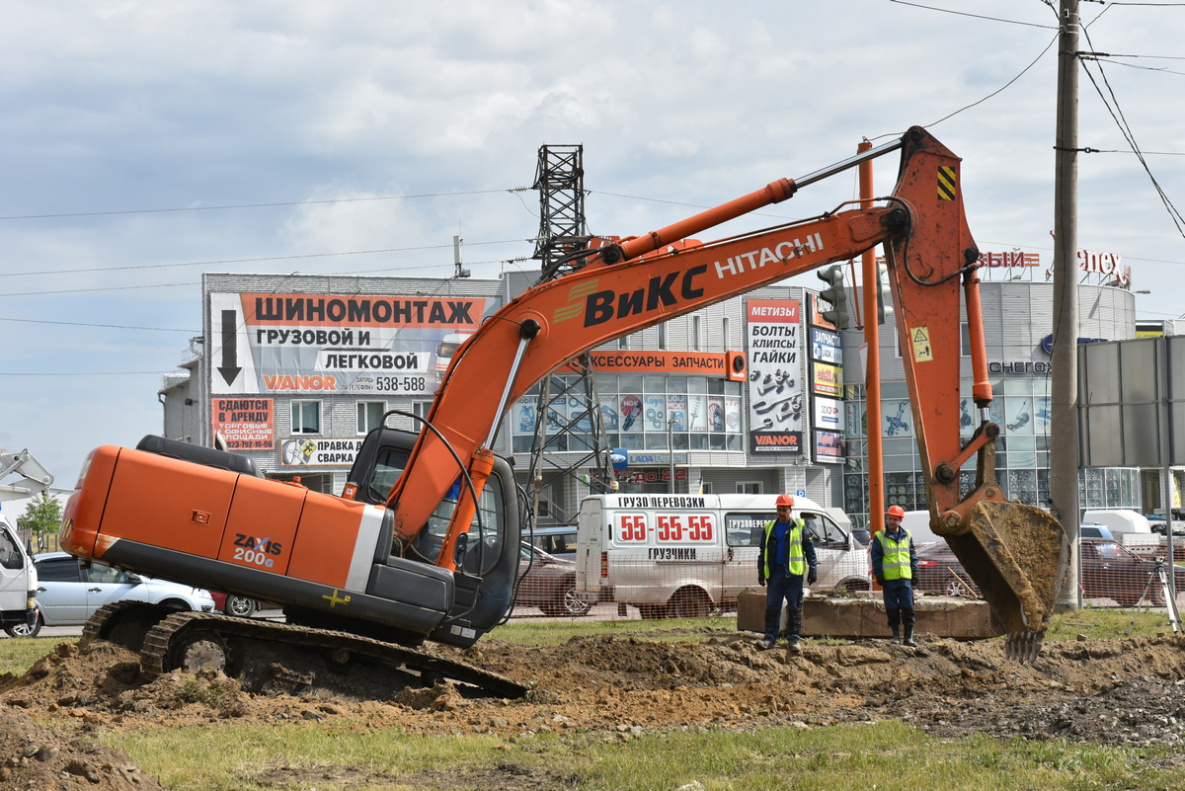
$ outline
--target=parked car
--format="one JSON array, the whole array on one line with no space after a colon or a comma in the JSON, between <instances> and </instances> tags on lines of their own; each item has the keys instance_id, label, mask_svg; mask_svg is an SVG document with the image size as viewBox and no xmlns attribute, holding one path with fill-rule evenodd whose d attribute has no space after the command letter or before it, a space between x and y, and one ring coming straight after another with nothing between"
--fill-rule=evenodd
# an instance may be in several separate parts
<instances>
[{"instance_id":1,"label":"parked car","mask_svg":"<svg viewBox=\"0 0 1185 791\"><path fill-rule=\"evenodd\" d=\"M1105 598L1114 600L1122 606L1135 606L1146 596L1155 607L1165 605L1164 591L1155 575L1156 561L1139 556L1114 540L1084 539L1081 543L1081 570L1083 597L1089 599ZM980 591L944 540L928 546L918 552L918 589L923 592L951 596L980 597ZM1174 566L1177 592L1185 591L1185 567Z\"/></svg>"},{"instance_id":2,"label":"parked car","mask_svg":"<svg viewBox=\"0 0 1185 791\"><path fill-rule=\"evenodd\" d=\"M1115 540L1115 537L1107 526L1097 523L1084 523L1080 525L1080 537L1083 539L1098 539Z\"/></svg>"},{"instance_id":3,"label":"parked car","mask_svg":"<svg viewBox=\"0 0 1185 791\"><path fill-rule=\"evenodd\" d=\"M524 541L521 546L519 573L520 577L516 600L516 604L539 607L547 616L585 616L591 608L591 602L577 596L575 589L575 563L552 555Z\"/></svg>"},{"instance_id":4,"label":"parked car","mask_svg":"<svg viewBox=\"0 0 1185 791\"><path fill-rule=\"evenodd\" d=\"M957 597L979 598L981 592L966 572L946 541L941 540L921 546L918 552L918 579L915 583L916 590L927 593Z\"/></svg>"},{"instance_id":5,"label":"parked car","mask_svg":"<svg viewBox=\"0 0 1185 791\"><path fill-rule=\"evenodd\" d=\"M523 538L539 548L555 557L568 560L574 560L577 541L577 525L560 525L558 526L549 526L535 527L531 535L524 534Z\"/></svg>"},{"instance_id":6,"label":"parked car","mask_svg":"<svg viewBox=\"0 0 1185 791\"><path fill-rule=\"evenodd\" d=\"M38 579L36 592L38 619L33 627L18 625L8 632L14 636L35 636L43 626L71 626L84 624L99 607L116 601L131 600L160 604L178 611L189 610L209 612L214 610L214 601L209 591L129 573L94 561L87 563L65 552L52 552L34 556Z\"/></svg>"},{"instance_id":7,"label":"parked car","mask_svg":"<svg viewBox=\"0 0 1185 791\"><path fill-rule=\"evenodd\" d=\"M219 591L211 591L211 595L214 601L215 609L227 615L241 617L252 617L259 609L264 609L266 605L254 599L234 594L230 594Z\"/></svg>"}]
</instances>

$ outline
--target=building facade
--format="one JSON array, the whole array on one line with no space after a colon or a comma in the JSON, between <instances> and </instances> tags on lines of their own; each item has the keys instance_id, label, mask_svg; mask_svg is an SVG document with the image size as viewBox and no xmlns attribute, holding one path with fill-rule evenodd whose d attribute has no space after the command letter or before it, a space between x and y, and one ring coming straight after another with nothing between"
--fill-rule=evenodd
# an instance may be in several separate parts
<instances>
[{"instance_id":1,"label":"building facade","mask_svg":"<svg viewBox=\"0 0 1185 791\"><path fill-rule=\"evenodd\" d=\"M181 372L166 378L161 390L165 435L206 446L219 445L252 458L267 477L300 481L318 491L340 493L360 442L389 412L388 425L417 431L455 349L490 316L531 285L533 277L513 272L496 280L204 274L203 279L204 328ZM862 331L838 331L821 317L817 292L795 285L762 288L636 333L594 351L595 395L621 492L796 493L847 511L857 525L867 520L867 431L860 359ZM996 397L990 417L1002 427L997 459L1005 495L1039 507L1048 505L1050 447L1048 422L1053 285L1022 280L981 284L989 372ZM886 502L912 510L927 507L897 335L891 321L880 329ZM537 386L507 410L493 450L512 459L525 489L536 423L563 426L580 406L555 396L542 406ZM1135 337L1134 295L1123 287L1080 285L1080 342ZM1140 507L1140 475L1135 469L1085 470L1082 507ZM539 488L541 522L570 522L589 487L580 476L561 475L544 464ZM561 464L577 463L592 441L576 426L567 436L550 434L546 452ZM969 437L979 419L970 397L970 356L964 342L964 430ZM488 399L489 392L461 396Z\"/></svg>"}]
</instances>

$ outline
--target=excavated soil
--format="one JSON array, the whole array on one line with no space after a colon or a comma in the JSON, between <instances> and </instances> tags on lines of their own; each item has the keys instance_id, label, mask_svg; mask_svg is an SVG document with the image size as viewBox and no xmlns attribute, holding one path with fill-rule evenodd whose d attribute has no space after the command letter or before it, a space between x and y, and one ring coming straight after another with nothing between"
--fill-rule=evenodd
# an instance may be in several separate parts
<instances>
[{"instance_id":1,"label":"excavated soil","mask_svg":"<svg viewBox=\"0 0 1185 791\"><path fill-rule=\"evenodd\" d=\"M217 672L174 672L149 682L141 677L134 654L107 643L60 643L21 677L0 676L0 788L90 788L98 791L159 788L124 755L77 737L98 731L233 721L240 723L334 722L428 734L496 733L511 739L553 730L624 741L654 730L699 728L752 729L775 726L807 727L833 723L906 720L937 736L956 737L975 733L1038 740L1057 738L1097 744L1181 745L1185 740L1185 642L1175 636L1048 643L1037 660L1024 666L1004 658L1002 640L973 643L925 638L917 650L881 641L860 641L842 645L807 645L801 655L757 650L752 641L725 630L705 627L702 643L660 642L661 630L642 637L583 637L552 647L523 647L488 638L469 650L433 649L532 685L532 693L525 700L468 699L450 685L395 694L375 688L367 700L324 695L251 694ZM487 778L509 788L546 787L548 778ZM432 778L423 777L421 786L436 786Z\"/></svg>"}]
</instances>

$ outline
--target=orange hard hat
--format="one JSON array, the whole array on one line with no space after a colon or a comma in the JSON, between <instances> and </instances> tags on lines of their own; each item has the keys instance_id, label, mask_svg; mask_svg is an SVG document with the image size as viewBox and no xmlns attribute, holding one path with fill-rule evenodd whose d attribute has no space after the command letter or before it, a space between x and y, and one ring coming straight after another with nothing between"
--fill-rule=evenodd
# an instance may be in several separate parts
<instances>
[{"instance_id":1,"label":"orange hard hat","mask_svg":"<svg viewBox=\"0 0 1185 791\"><path fill-rule=\"evenodd\" d=\"M776 502L776 507L789 507L793 508L794 504L794 500L792 496L784 494L782 494L777 497Z\"/></svg>"},{"instance_id":2,"label":"orange hard hat","mask_svg":"<svg viewBox=\"0 0 1185 791\"><path fill-rule=\"evenodd\" d=\"M892 517L903 518L905 514L904 510L898 505L892 505L888 508L886 516Z\"/></svg>"}]
</instances>

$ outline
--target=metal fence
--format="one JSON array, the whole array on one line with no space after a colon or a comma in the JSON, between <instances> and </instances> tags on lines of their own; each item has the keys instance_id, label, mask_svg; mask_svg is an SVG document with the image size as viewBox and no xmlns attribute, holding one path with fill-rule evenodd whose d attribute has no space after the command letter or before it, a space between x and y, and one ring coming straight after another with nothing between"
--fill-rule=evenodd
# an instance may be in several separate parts
<instances>
[{"instance_id":1,"label":"metal fence","mask_svg":"<svg viewBox=\"0 0 1185 791\"><path fill-rule=\"evenodd\" d=\"M596 558L596 568L585 570L597 574L596 592L577 575L576 553L525 557L520 570L524 575L513 616L523 618L554 617L593 617L601 620L682 617L711 617L734 610L739 593L757 586L756 548L731 546L722 552L683 550L657 556L652 553ZM1139 542L1089 539L1080 541L1079 587L1084 605L1095 607L1166 607L1165 582L1174 583L1178 605L1185 590L1185 546L1175 545L1176 564L1168 563L1164 539ZM944 541L918 546L919 570L914 589L922 595L982 598L977 586ZM810 592L825 595L833 591L873 591L868 547L816 547L820 577Z\"/></svg>"}]
</instances>

